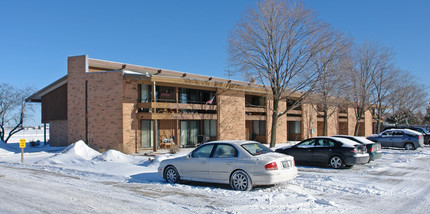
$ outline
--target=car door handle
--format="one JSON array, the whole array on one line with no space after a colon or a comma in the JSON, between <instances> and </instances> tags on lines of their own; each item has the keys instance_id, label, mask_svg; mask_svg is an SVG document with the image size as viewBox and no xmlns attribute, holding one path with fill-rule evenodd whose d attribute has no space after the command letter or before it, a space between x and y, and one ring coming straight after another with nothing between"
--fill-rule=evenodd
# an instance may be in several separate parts
<instances>
[{"instance_id":1,"label":"car door handle","mask_svg":"<svg viewBox=\"0 0 430 214\"><path fill-rule=\"evenodd\" d=\"M234 163L232 162L226 162L227 165L232 165Z\"/></svg>"},{"instance_id":2,"label":"car door handle","mask_svg":"<svg viewBox=\"0 0 430 214\"><path fill-rule=\"evenodd\" d=\"M207 161L202 161L200 162L202 166L203 165L207 164Z\"/></svg>"}]
</instances>

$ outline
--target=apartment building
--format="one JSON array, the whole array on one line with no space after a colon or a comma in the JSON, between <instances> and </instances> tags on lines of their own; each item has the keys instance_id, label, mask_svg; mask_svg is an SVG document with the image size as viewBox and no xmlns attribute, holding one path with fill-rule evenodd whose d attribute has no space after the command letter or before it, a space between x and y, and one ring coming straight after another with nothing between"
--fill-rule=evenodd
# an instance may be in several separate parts
<instances>
[{"instance_id":1,"label":"apartment building","mask_svg":"<svg viewBox=\"0 0 430 214\"><path fill-rule=\"evenodd\" d=\"M83 56L68 57L68 74L27 98L27 102L40 102L42 106L42 123L50 125L50 144L54 146L66 146L82 139L91 147L102 152L111 149L119 150L125 153L137 153L148 150L157 150L175 145L183 147L192 147L211 140L254 140L264 143L270 142L271 130L270 96L261 86L251 82L243 82L195 74L93 59ZM314 107L309 104L304 104L280 118L277 125L277 143L295 141L322 134L323 121ZM329 135L340 134L353 134L355 124L354 111L351 107L342 109L332 109L336 112L328 121ZM361 121L360 136L371 135L373 118L370 112L366 112ZM281 101L281 110L287 108L288 101Z\"/></svg>"}]
</instances>

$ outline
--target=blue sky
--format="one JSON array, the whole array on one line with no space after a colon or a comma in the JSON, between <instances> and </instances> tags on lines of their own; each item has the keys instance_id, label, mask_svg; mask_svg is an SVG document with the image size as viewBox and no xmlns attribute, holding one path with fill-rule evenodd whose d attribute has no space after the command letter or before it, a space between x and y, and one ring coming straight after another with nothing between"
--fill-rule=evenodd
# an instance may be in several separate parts
<instances>
[{"instance_id":1,"label":"blue sky","mask_svg":"<svg viewBox=\"0 0 430 214\"><path fill-rule=\"evenodd\" d=\"M146 66L221 77L225 77L226 63L226 43L228 35L247 8L254 5L254 1L246 0L190 0L176 1L172 0L110 1L77 0L69 1L54 1L42 0L36 1L0 0L0 82L15 85L19 87L29 86L40 89L67 74L67 57L86 54L93 58ZM365 41L377 42L392 49L396 53L395 60L397 66L412 73L420 79L422 84L430 85L430 1L426 0L403 1L397 0L304 0L305 4L317 11L319 17L351 37L358 43ZM28 124L38 124L40 120L40 108L34 114Z\"/></svg>"}]
</instances>

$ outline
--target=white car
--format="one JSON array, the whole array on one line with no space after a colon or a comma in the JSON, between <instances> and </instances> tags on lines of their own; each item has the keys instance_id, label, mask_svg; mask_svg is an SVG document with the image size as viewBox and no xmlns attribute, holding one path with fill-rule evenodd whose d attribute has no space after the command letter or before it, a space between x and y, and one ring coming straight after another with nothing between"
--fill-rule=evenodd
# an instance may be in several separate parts
<instances>
[{"instance_id":1,"label":"white car","mask_svg":"<svg viewBox=\"0 0 430 214\"><path fill-rule=\"evenodd\" d=\"M251 190L253 186L260 185L271 185L288 181L295 178L298 173L293 157L288 155L273 152L272 150L257 142L251 141L215 141L201 145L186 156L170 159L163 160L160 164L158 170L159 175L165 179L168 183L176 183L182 180L230 184L232 189L244 191Z\"/></svg>"}]
</instances>

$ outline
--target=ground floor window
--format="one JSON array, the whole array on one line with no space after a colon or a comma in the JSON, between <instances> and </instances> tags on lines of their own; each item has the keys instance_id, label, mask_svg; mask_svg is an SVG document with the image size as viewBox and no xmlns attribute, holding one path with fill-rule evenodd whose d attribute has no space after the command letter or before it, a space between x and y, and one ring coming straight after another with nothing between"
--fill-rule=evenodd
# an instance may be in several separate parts
<instances>
[{"instance_id":1,"label":"ground floor window","mask_svg":"<svg viewBox=\"0 0 430 214\"><path fill-rule=\"evenodd\" d=\"M198 137L200 133L200 121L181 121L180 124L180 136L181 146L196 146L198 143Z\"/></svg>"},{"instance_id":2,"label":"ground floor window","mask_svg":"<svg viewBox=\"0 0 430 214\"><path fill-rule=\"evenodd\" d=\"M152 148L153 146L154 139L153 138L153 121L151 120L141 120L141 148Z\"/></svg>"},{"instance_id":3,"label":"ground floor window","mask_svg":"<svg viewBox=\"0 0 430 214\"><path fill-rule=\"evenodd\" d=\"M216 137L217 135L217 120L204 120L204 125L203 123L204 131L204 135L210 137Z\"/></svg>"},{"instance_id":4,"label":"ground floor window","mask_svg":"<svg viewBox=\"0 0 430 214\"><path fill-rule=\"evenodd\" d=\"M261 121L259 120L255 120L257 121L253 121L253 134L254 136L259 135L266 135L266 121L261 120Z\"/></svg>"},{"instance_id":5,"label":"ground floor window","mask_svg":"<svg viewBox=\"0 0 430 214\"><path fill-rule=\"evenodd\" d=\"M292 141L296 141L300 140L301 130L301 121L288 121L287 124L288 128L288 132L287 134L288 140Z\"/></svg>"}]
</instances>

